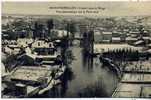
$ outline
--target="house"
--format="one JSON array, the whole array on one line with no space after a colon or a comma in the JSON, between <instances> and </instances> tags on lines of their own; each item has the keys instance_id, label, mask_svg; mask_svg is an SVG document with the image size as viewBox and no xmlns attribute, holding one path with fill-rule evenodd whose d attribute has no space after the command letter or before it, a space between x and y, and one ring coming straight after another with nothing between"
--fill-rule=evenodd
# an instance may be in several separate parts
<instances>
[{"instance_id":1,"label":"house","mask_svg":"<svg viewBox=\"0 0 151 100\"><path fill-rule=\"evenodd\" d=\"M94 33L94 41L95 43L99 43L102 42L103 38L101 32L99 30L95 30Z\"/></svg>"},{"instance_id":2,"label":"house","mask_svg":"<svg viewBox=\"0 0 151 100\"><path fill-rule=\"evenodd\" d=\"M112 39L112 32L109 32L106 31L102 32L103 41L106 42L110 42Z\"/></svg>"},{"instance_id":3,"label":"house","mask_svg":"<svg viewBox=\"0 0 151 100\"><path fill-rule=\"evenodd\" d=\"M132 43L137 41L139 39L132 37L126 37L126 43Z\"/></svg>"},{"instance_id":4,"label":"house","mask_svg":"<svg viewBox=\"0 0 151 100\"><path fill-rule=\"evenodd\" d=\"M145 45L145 42L143 40L139 40L133 43L135 44L133 45L137 46L141 46Z\"/></svg>"},{"instance_id":5,"label":"house","mask_svg":"<svg viewBox=\"0 0 151 100\"><path fill-rule=\"evenodd\" d=\"M145 46L145 45L150 43L150 37L141 37L143 38L139 38L135 43L134 41L134 45L139 46Z\"/></svg>"},{"instance_id":6,"label":"house","mask_svg":"<svg viewBox=\"0 0 151 100\"><path fill-rule=\"evenodd\" d=\"M31 38L20 38L17 40L17 44L21 47L26 47L33 42L33 39Z\"/></svg>"},{"instance_id":7,"label":"house","mask_svg":"<svg viewBox=\"0 0 151 100\"><path fill-rule=\"evenodd\" d=\"M126 40L127 34L125 32L121 32L120 34L121 42L125 42Z\"/></svg>"},{"instance_id":8,"label":"house","mask_svg":"<svg viewBox=\"0 0 151 100\"><path fill-rule=\"evenodd\" d=\"M33 60L34 58L35 63L44 65L48 66L46 65L54 64L57 58L60 54L59 50L58 52L57 50L54 46L52 42L49 42L49 43L43 40L38 40L36 41L32 44L31 48L27 47L25 51L26 51L26 55L32 58Z\"/></svg>"},{"instance_id":9,"label":"house","mask_svg":"<svg viewBox=\"0 0 151 100\"><path fill-rule=\"evenodd\" d=\"M120 32L117 31L113 31L112 36L115 37L119 37L120 36Z\"/></svg>"},{"instance_id":10,"label":"house","mask_svg":"<svg viewBox=\"0 0 151 100\"><path fill-rule=\"evenodd\" d=\"M144 43L148 43L147 44L151 41L151 37L147 36L145 36L141 38L146 42Z\"/></svg>"},{"instance_id":11,"label":"house","mask_svg":"<svg viewBox=\"0 0 151 100\"><path fill-rule=\"evenodd\" d=\"M138 31L130 31L129 33L135 35L133 34L138 35L141 33Z\"/></svg>"},{"instance_id":12,"label":"house","mask_svg":"<svg viewBox=\"0 0 151 100\"><path fill-rule=\"evenodd\" d=\"M32 44L32 48L41 48L50 47L54 47L53 43L51 42L49 43L44 40L35 40Z\"/></svg>"},{"instance_id":13,"label":"house","mask_svg":"<svg viewBox=\"0 0 151 100\"><path fill-rule=\"evenodd\" d=\"M12 91L14 92L13 93L17 94L14 96L19 96L21 95L28 96L36 94L41 89L43 89L42 85L48 85L49 82L50 84L52 70L47 68L36 66L20 66L18 67L12 71L12 74L11 72L9 79L10 77L10 82L14 84L10 85L5 84L7 85L6 86L10 88L13 88L17 91ZM9 91L11 92L13 92L11 91Z\"/></svg>"},{"instance_id":14,"label":"house","mask_svg":"<svg viewBox=\"0 0 151 100\"><path fill-rule=\"evenodd\" d=\"M112 37L112 43L121 43L121 38L119 37Z\"/></svg>"},{"instance_id":15,"label":"house","mask_svg":"<svg viewBox=\"0 0 151 100\"><path fill-rule=\"evenodd\" d=\"M8 39L9 37L9 36L5 31L4 33L3 31L2 36L3 41L4 39Z\"/></svg>"},{"instance_id":16,"label":"house","mask_svg":"<svg viewBox=\"0 0 151 100\"><path fill-rule=\"evenodd\" d=\"M17 43L15 40L12 40L7 42L8 43L6 47L5 45L3 51L9 54L18 54L21 49L21 48Z\"/></svg>"},{"instance_id":17,"label":"house","mask_svg":"<svg viewBox=\"0 0 151 100\"><path fill-rule=\"evenodd\" d=\"M67 30L60 30L55 29L51 30L51 36L54 36L50 38L58 38L56 37L61 38L63 37L68 35L66 34L70 35L72 33L65 31Z\"/></svg>"},{"instance_id":18,"label":"house","mask_svg":"<svg viewBox=\"0 0 151 100\"><path fill-rule=\"evenodd\" d=\"M149 46L147 47L151 48L151 43L147 45Z\"/></svg>"},{"instance_id":19,"label":"house","mask_svg":"<svg viewBox=\"0 0 151 100\"><path fill-rule=\"evenodd\" d=\"M19 49L21 48L17 46L11 47L6 46L3 48L3 52L10 55L15 54L15 55L19 53L21 49Z\"/></svg>"}]
</instances>

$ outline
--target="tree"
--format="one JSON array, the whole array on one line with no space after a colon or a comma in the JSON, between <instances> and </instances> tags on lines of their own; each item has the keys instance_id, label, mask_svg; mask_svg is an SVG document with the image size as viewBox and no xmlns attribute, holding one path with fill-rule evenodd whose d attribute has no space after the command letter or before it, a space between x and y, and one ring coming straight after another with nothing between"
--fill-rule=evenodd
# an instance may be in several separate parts
<instances>
[{"instance_id":1,"label":"tree","mask_svg":"<svg viewBox=\"0 0 151 100\"><path fill-rule=\"evenodd\" d=\"M75 23L71 22L69 24L68 22L66 28L67 32L70 32L71 34L71 38L74 38L74 33L76 32L76 28Z\"/></svg>"},{"instance_id":2,"label":"tree","mask_svg":"<svg viewBox=\"0 0 151 100\"><path fill-rule=\"evenodd\" d=\"M51 19L47 21L47 26L49 30L53 29L54 27L54 21Z\"/></svg>"},{"instance_id":3,"label":"tree","mask_svg":"<svg viewBox=\"0 0 151 100\"><path fill-rule=\"evenodd\" d=\"M35 22L34 25L33 38L35 39L37 37L38 27L38 22Z\"/></svg>"},{"instance_id":4,"label":"tree","mask_svg":"<svg viewBox=\"0 0 151 100\"><path fill-rule=\"evenodd\" d=\"M15 32L9 31L7 32L8 36L8 39L11 40L16 40L17 38L17 33Z\"/></svg>"},{"instance_id":5,"label":"tree","mask_svg":"<svg viewBox=\"0 0 151 100\"><path fill-rule=\"evenodd\" d=\"M50 18L47 22L48 34L49 35L51 36L51 31L54 27L54 21L51 19Z\"/></svg>"}]
</instances>

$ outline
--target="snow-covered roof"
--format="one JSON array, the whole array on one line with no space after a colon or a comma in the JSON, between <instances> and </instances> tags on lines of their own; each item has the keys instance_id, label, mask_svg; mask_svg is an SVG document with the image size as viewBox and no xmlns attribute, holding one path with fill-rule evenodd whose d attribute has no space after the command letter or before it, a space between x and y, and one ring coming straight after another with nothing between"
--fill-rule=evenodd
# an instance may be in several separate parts
<instances>
[{"instance_id":1,"label":"snow-covered roof","mask_svg":"<svg viewBox=\"0 0 151 100\"><path fill-rule=\"evenodd\" d=\"M52 32L56 32L54 33L58 35L56 36L62 37L67 35L67 31L65 30L61 30L53 29ZM70 32L69 33L70 35Z\"/></svg>"},{"instance_id":2,"label":"snow-covered roof","mask_svg":"<svg viewBox=\"0 0 151 100\"><path fill-rule=\"evenodd\" d=\"M133 44L138 45L144 42L143 40L138 40L140 41L137 41Z\"/></svg>"},{"instance_id":3,"label":"snow-covered roof","mask_svg":"<svg viewBox=\"0 0 151 100\"><path fill-rule=\"evenodd\" d=\"M95 30L94 35L100 35L101 34L100 31L96 31Z\"/></svg>"},{"instance_id":4,"label":"snow-covered roof","mask_svg":"<svg viewBox=\"0 0 151 100\"><path fill-rule=\"evenodd\" d=\"M119 37L112 37L112 40L121 40L121 38Z\"/></svg>"},{"instance_id":5,"label":"snow-covered roof","mask_svg":"<svg viewBox=\"0 0 151 100\"><path fill-rule=\"evenodd\" d=\"M113 33L111 32L102 32L102 34L109 34L109 35Z\"/></svg>"},{"instance_id":6,"label":"snow-covered roof","mask_svg":"<svg viewBox=\"0 0 151 100\"><path fill-rule=\"evenodd\" d=\"M143 38L143 39L148 40L150 40L151 38L148 36L144 37Z\"/></svg>"},{"instance_id":7,"label":"snow-covered roof","mask_svg":"<svg viewBox=\"0 0 151 100\"><path fill-rule=\"evenodd\" d=\"M11 77L11 78L20 80L33 81L38 82L39 77L46 77L51 74L47 74L52 72L51 71L51 70L47 68L43 67L35 66L37 67L33 66L21 66L19 67L12 72Z\"/></svg>"},{"instance_id":8,"label":"snow-covered roof","mask_svg":"<svg viewBox=\"0 0 151 100\"><path fill-rule=\"evenodd\" d=\"M139 40L137 38L131 37L126 37L126 40Z\"/></svg>"},{"instance_id":9,"label":"snow-covered roof","mask_svg":"<svg viewBox=\"0 0 151 100\"><path fill-rule=\"evenodd\" d=\"M146 51L150 53L151 53L151 49L150 49L148 50Z\"/></svg>"},{"instance_id":10,"label":"snow-covered roof","mask_svg":"<svg viewBox=\"0 0 151 100\"><path fill-rule=\"evenodd\" d=\"M149 44L147 45L151 47L151 43Z\"/></svg>"},{"instance_id":11,"label":"snow-covered roof","mask_svg":"<svg viewBox=\"0 0 151 100\"><path fill-rule=\"evenodd\" d=\"M110 40L102 40L102 42L110 42Z\"/></svg>"},{"instance_id":12,"label":"snow-covered roof","mask_svg":"<svg viewBox=\"0 0 151 100\"><path fill-rule=\"evenodd\" d=\"M129 33L134 34L138 34L140 32L136 31L132 31Z\"/></svg>"}]
</instances>

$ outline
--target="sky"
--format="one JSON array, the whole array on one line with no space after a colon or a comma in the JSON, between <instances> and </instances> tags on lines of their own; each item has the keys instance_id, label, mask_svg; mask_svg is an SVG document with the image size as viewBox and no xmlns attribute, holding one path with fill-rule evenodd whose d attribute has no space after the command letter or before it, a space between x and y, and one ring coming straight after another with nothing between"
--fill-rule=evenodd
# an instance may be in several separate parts
<instances>
[{"instance_id":1,"label":"sky","mask_svg":"<svg viewBox=\"0 0 151 100\"><path fill-rule=\"evenodd\" d=\"M59 15L60 13L56 13L56 9L50 9L49 7L84 7L98 7L105 8L105 10L99 10L99 13L90 13L82 14L77 13L78 15L82 15L87 16L87 15L96 16L132 16L147 15L151 15L151 2L147 1L149 2L2 2L2 14L13 14L36 15ZM75 15L75 13L61 13L63 15Z\"/></svg>"}]
</instances>

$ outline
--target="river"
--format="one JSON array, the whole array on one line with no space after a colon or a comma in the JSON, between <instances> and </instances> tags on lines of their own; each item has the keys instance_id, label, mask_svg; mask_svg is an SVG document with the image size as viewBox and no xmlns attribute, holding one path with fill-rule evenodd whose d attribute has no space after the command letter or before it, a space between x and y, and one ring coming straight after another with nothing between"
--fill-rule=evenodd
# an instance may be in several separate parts
<instances>
[{"instance_id":1,"label":"river","mask_svg":"<svg viewBox=\"0 0 151 100\"><path fill-rule=\"evenodd\" d=\"M82 47L77 46L74 46L70 47L70 51L71 50L74 57L74 59L71 64L68 65L68 69L62 79L62 84L53 89L46 94L41 97L63 97L67 98L82 97L111 97L112 94L118 83L117 75L110 70L109 70L107 66L103 66L103 64L99 62L98 58L89 58L84 56Z\"/></svg>"},{"instance_id":2,"label":"river","mask_svg":"<svg viewBox=\"0 0 151 100\"><path fill-rule=\"evenodd\" d=\"M99 60L98 57L93 58L85 56L83 52L83 48L78 45L75 45L68 48L70 49L72 56L73 54L73 60L69 59L70 63L68 63L67 69L63 77L62 78L62 84L58 85L57 86L46 93L40 96L35 96L38 97L63 97L67 98L82 97L111 97L112 94L118 83L118 81L117 77L115 73L108 69L108 67L103 65ZM4 57L2 56L2 58L6 58Z\"/></svg>"}]
</instances>

